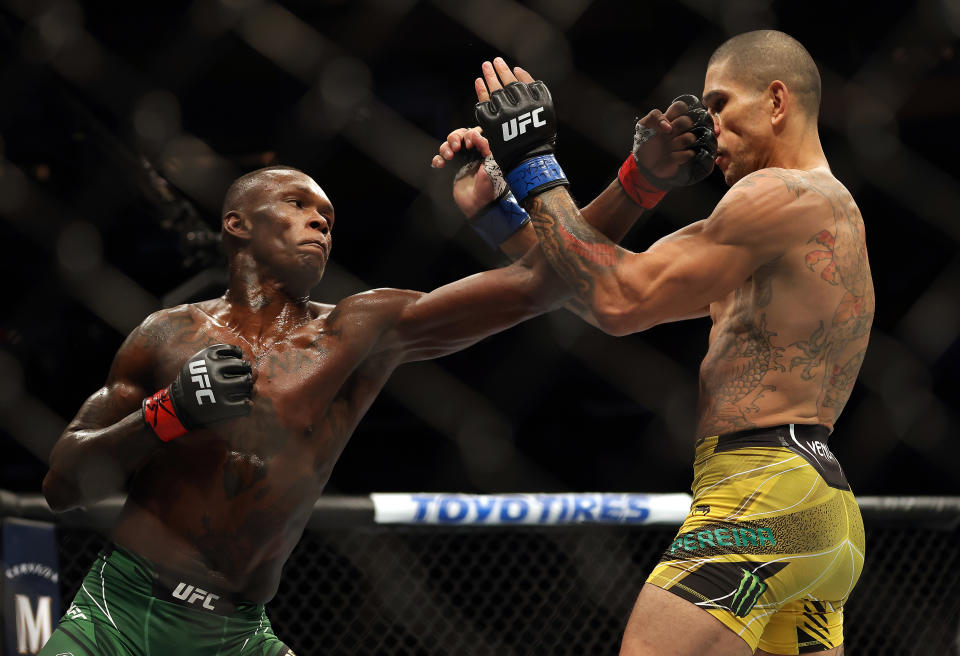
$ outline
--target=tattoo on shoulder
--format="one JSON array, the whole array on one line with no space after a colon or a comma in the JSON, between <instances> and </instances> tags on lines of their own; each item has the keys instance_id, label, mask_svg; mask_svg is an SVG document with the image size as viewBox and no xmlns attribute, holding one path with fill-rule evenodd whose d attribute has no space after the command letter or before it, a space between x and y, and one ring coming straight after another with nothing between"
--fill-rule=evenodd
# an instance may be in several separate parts
<instances>
[{"instance_id":1,"label":"tattoo on shoulder","mask_svg":"<svg viewBox=\"0 0 960 656\"><path fill-rule=\"evenodd\" d=\"M874 315L874 294L860 212L839 183L831 184L811 184L811 189L822 197L832 212L833 230L821 229L807 241L817 245L804 255L804 265L830 286L839 288L842 292L829 323L822 321L807 339L790 344L801 352L791 359L790 370L802 366L801 379L811 380L818 375L823 377L818 404L820 408L833 408L838 415L849 397L863 358Z\"/></svg>"},{"instance_id":2,"label":"tattoo on shoulder","mask_svg":"<svg viewBox=\"0 0 960 656\"><path fill-rule=\"evenodd\" d=\"M154 319L144 324L139 331L141 336L150 343L175 345L180 344L202 346L209 342L205 333L198 324L196 317L189 307L168 312L165 316Z\"/></svg>"},{"instance_id":3,"label":"tattoo on shoulder","mask_svg":"<svg viewBox=\"0 0 960 656\"><path fill-rule=\"evenodd\" d=\"M795 172L783 169L762 169L750 174L739 181L738 185L745 187L755 187L760 180L769 179L778 180L783 183L787 191L799 198L801 194L809 188L809 184L804 176Z\"/></svg>"}]
</instances>

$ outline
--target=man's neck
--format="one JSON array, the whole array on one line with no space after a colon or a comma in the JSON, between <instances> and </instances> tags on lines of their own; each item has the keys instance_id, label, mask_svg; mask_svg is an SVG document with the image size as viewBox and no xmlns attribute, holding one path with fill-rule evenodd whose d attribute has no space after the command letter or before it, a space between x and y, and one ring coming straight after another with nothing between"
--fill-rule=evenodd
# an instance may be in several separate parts
<instances>
[{"instance_id":1,"label":"man's neck","mask_svg":"<svg viewBox=\"0 0 960 656\"><path fill-rule=\"evenodd\" d=\"M829 168L827 160L820 141L818 132L815 126L791 139L784 139L781 143L768 164L769 167L803 170L809 170L817 168Z\"/></svg>"},{"instance_id":2,"label":"man's neck","mask_svg":"<svg viewBox=\"0 0 960 656\"><path fill-rule=\"evenodd\" d=\"M288 332L312 319L308 289L295 288L291 293L291 286L257 268L240 266L231 268L230 283L223 299L225 303L218 318L231 327L252 345L283 338Z\"/></svg>"}]
</instances>

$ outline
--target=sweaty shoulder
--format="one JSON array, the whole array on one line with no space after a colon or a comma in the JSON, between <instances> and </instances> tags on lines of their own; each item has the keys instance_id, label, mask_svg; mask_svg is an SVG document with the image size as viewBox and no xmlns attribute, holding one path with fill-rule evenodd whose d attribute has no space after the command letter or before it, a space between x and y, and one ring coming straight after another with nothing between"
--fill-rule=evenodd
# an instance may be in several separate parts
<instances>
[{"instance_id":1,"label":"sweaty shoulder","mask_svg":"<svg viewBox=\"0 0 960 656\"><path fill-rule=\"evenodd\" d=\"M378 370L385 366L383 362L394 362L397 351L394 336L405 309L413 305L425 293L409 290L386 288L378 288L353 295L343 299L319 317L326 331L342 335L344 342L363 353L367 364Z\"/></svg>"},{"instance_id":2,"label":"sweaty shoulder","mask_svg":"<svg viewBox=\"0 0 960 656\"><path fill-rule=\"evenodd\" d=\"M385 330L390 328L400 317L404 309L424 295L423 292L389 288L378 288L343 298L334 306L324 305L320 318L330 324L348 324L355 328L367 328L375 330Z\"/></svg>"},{"instance_id":3,"label":"sweaty shoulder","mask_svg":"<svg viewBox=\"0 0 960 656\"><path fill-rule=\"evenodd\" d=\"M159 347L169 343L188 331L195 331L208 321L211 313L206 306L214 302L212 300L194 304L185 304L159 310L150 315L133 331L128 339L135 338L141 346L148 347L152 346Z\"/></svg>"}]
</instances>

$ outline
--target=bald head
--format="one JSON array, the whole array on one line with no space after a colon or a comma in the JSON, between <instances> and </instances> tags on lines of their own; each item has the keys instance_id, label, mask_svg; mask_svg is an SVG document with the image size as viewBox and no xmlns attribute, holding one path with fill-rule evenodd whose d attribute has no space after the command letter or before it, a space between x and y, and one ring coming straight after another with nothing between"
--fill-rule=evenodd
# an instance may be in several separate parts
<instances>
[{"instance_id":1,"label":"bald head","mask_svg":"<svg viewBox=\"0 0 960 656\"><path fill-rule=\"evenodd\" d=\"M258 169L238 177L230 186L225 195L222 208L221 218L225 218L230 212L244 212L250 208L251 204L256 203L264 192L279 177L291 174L307 175L297 168L283 165L275 165ZM221 243L230 261L239 248L243 246L243 242L238 240L221 228Z\"/></svg>"},{"instance_id":2,"label":"bald head","mask_svg":"<svg viewBox=\"0 0 960 656\"><path fill-rule=\"evenodd\" d=\"M821 96L821 81L818 69L809 53L797 40L782 32L771 30L759 30L737 35L724 43L712 54L707 67L724 66L727 73L745 85L762 92L774 80L781 80L797 100L799 106L806 115L813 119L818 116Z\"/></svg>"},{"instance_id":3,"label":"bald head","mask_svg":"<svg viewBox=\"0 0 960 656\"><path fill-rule=\"evenodd\" d=\"M221 215L225 215L229 212L243 209L251 196L259 192L265 184L277 173L290 172L303 174L301 170L293 167L282 165L274 165L255 170L239 177L231 184L226 193L224 198Z\"/></svg>"}]
</instances>

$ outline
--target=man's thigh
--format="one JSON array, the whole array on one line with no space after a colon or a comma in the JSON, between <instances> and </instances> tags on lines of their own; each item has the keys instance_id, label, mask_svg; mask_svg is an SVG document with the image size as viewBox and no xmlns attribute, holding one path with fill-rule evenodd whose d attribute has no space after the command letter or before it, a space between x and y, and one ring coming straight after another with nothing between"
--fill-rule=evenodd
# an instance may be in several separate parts
<instances>
[{"instance_id":1,"label":"man's thigh","mask_svg":"<svg viewBox=\"0 0 960 656\"><path fill-rule=\"evenodd\" d=\"M134 656L133 652L129 651L120 640L106 632L96 630L92 623L70 621L61 623L38 654L38 656Z\"/></svg>"},{"instance_id":2,"label":"man's thigh","mask_svg":"<svg viewBox=\"0 0 960 656\"><path fill-rule=\"evenodd\" d=\"M747 643L709 613L692 603L649 583L643 586L625 629L620 652L622 656L701 656L706 653L715 656L749 656L753 653Z\"/></svg>"}]
</instances>

